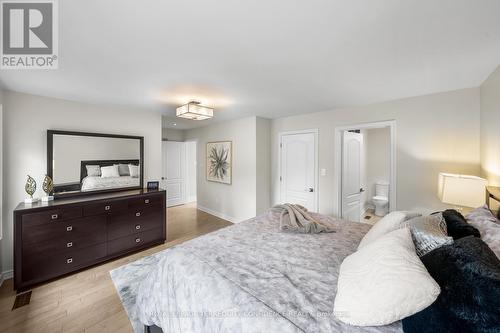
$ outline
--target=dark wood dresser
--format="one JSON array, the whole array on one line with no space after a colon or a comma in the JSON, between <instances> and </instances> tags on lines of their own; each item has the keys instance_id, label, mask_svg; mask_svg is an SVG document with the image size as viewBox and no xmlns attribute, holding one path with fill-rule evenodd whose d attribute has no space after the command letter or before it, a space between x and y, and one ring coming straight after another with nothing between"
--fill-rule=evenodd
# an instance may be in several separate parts
<instances>
[{"instance_id":1,"label":"dark wood dresser","mask_svg":"<svg viewBox=\"0 0 500 333\"><path fill-rule=\"evenodd\" d=\"M164 190L148 190L144 189L80 197L69 199L61 199L46 203L39 202L31 205L20 203L14 211L14 286L16 290L23 291L35 285L123 255L139 251L149 247L164 243L166 239L166 194Z\"/></svg>"}]
</instances>

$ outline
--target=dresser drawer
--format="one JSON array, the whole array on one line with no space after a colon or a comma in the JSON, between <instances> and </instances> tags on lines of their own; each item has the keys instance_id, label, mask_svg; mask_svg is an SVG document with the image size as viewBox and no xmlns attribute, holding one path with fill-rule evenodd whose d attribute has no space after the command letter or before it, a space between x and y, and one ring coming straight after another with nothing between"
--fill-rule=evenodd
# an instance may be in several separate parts
<instances>
[{"instance_id":1,"label":"dresser drawer","mask_svg":"<svg viewBox=\"0 0 500 333\"><path fill-rule=\"evenodd\" d=\"M136 198L131 199L129 202L129 207L133 209L143 209L152 206L162 205L164 197L164 196L160 194L156 194L154 195L148 195Z\"/></svg>"},{"instance_id":2,"label":"dresser drawer","mask_svg":"<svg viewBox=\"0 0 500 333\"><path fill-rule=\"evenodd\" d=\"M113 213L125 210L128 208L128 202L125 200L115 200L117 201L102 202L86 205L83 208L83 212L84 216L89 216L102 214L107 213Z\"/></svg>"},{"instance_id":3,"label":"dresser drawer","mask_svg":"<svg viewBox=\"0 0 500 333\"><path fill-rule=\"evenodd\" d=\"M164 237L162 228L158 228L147 231L124 237L108 242L108 255L110 255L127 252L143 246L153 242L162 240Z\"/></svg>"},{"instance_id":4,"label":"dresser drawer","mask_svg":"<svg viewBox=\"0 0 500 333\"><path fill-rule=\"evenodd\" d=\"M28 258L24 259L22 268L24 281L37 281L46 280L84 267L92 264L96 262L100 259L106 257L106 243L77 250L69 251L65 253L56 255L35 255Z\"/></svg>"},{"instance_id":5,"label":"dresser drawer","mask_svg":"<svg viewBox=\"0 0 500 333\"><path fill-rule=\"evenodd\" d=\"M106 230L106 216L95 216L91 217L81 218L71 220L57 221L49 224L35 225L27 224L23 223L23 246L35 243L42 243L59 239L68 240L82 238L96 233L105 234Z\"/></svg>"},{"instance_id":6,"label":"dresser drawer","mask_svg":"<svg viewBox=\"0 0 500 333\"><path fill-rule=\"evenodd\" d=\"M42 255L59 254L69 252L90 246L100 244L106 242L105 223L100 231L96 231L83 236L76 237L76 236L69 233L66 235L42 242L34 243L29 243L23 244L23 260L28 259L32 256L38 254Z\"/></svg>"},{"instance_id":7,"label":"dresser drawer","mask_svg":"<svg viewBox=\"0 0 500 333\"><path fill-rule=\"evenodd\" d=\"M33 213L25 214L22 217L23 226L26 225L32 226L60 221L77 218L82 216L82 207L70 207L66 208L62 207L61 208L46 210L42 212Z\"/></svg>"},{"instance_id":8,"label":"dresser drawer","mask_svg":"<svg viewBox=\"0 0 500 333\"><path fill-rule=\"evenodd\" d=\"M130 208L126 214L112 215L109 219L107 231L108 236L108 240L112 240L118 238L129 235L139 233L146 230L163 227L163 214L162 209L154 209L132 210Z\"/></svg>"}]
</instances>

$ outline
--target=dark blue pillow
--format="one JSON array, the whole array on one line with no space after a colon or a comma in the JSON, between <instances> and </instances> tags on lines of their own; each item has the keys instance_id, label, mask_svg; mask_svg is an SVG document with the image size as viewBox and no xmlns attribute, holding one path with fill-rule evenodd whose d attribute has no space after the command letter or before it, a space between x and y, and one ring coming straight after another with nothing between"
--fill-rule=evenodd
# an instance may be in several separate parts
<instances>
[{"instance_id":1,"label":"dark blue pillow","mask_svg":"<svg viewBox=\"0 0 500 333\"><path fill-rule=\"evenodd\" d=\"M402 320L404 333L445 332L479 332L496 333L500 332L500 261L489 247L479 238L469 236L458 240L454 244L437 248L420 258L431 275L441 287L441 292L436 301L424 310Z\"/></svg>"},{"instance_id":2,"label":"dark blue pillow","mask_svg":"<svg viewBox=\"0 0 500 333\"><path fill-rule=\"evenodd\" d=\"M481 237L479 231L474 227L468 223L461 213L457 211L452 209L448 209L441 213L446 222L448 236L452 236L454 240L469 236L474 236L479 238Z\"/></svg>"}]
</instances>

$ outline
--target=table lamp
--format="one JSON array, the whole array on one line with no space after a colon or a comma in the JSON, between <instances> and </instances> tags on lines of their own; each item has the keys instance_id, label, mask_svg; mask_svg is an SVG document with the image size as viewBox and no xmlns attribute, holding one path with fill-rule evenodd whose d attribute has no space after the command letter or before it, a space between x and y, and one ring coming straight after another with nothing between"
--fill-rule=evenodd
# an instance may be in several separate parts
<instances>
[{"instance_id":1,"label":"table lamp","mask_svg":"<svg viewBox=\"0 0 500 333\"><path fill-rule=\"evenodd\" d=\"M485 189L487 185L487 180L476 176L464 175L445 173L439 173L438 193L439 199L444 203L458 206L458 210L461 211L461 207L469 207L476 208L485 205Z\"/></svg>"}]
</instances>

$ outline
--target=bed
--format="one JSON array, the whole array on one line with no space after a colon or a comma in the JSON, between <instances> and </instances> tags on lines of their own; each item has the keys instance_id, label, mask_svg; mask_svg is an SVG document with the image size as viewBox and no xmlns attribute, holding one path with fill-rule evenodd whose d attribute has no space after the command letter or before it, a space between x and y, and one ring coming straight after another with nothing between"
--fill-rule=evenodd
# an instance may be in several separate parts
<instances>
[{"instance_id":1,"label":"bed","mask_svg":"<svg viewBox=\"0 0 500 333\"><path fill-rule=\"evenodd\" d=\"M135 177L125 176L104 178L97 176L87 176L87 165L99 165L100 167L111 166L117 164L127 164L139 165L139 160L135 159L133 160L89 160L81 161L80 174L81 191L84 192L120 188L136 188L140 186L140 177Z\"/></svg>"},{"instance_id":2,"label":"bed","mask_svg":"<svg viewBox=\"0 0 500 333\"><path fill-rule=\"evenodd\" d=\"M118 272L113 271L112 275L130 318L135 322L134 331L141 332L146 326L146 331L157 332L160 326L164 332L402 332L401 322L397 322L390 325L378 327L353 327L339 322L332 314L340 265L345 257L354 252L370 225L339 220L316 214L316 218L335 227L336 233L310 234L295 234L279 232L279 216L270 212L247 221L220 230L184 243L156 254L149 265L144 264L140 269ZM135 274L142 274L136 286L126 286L116 280Z\"/></svg>"}]
</instances>

